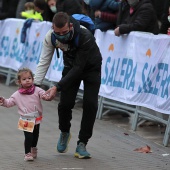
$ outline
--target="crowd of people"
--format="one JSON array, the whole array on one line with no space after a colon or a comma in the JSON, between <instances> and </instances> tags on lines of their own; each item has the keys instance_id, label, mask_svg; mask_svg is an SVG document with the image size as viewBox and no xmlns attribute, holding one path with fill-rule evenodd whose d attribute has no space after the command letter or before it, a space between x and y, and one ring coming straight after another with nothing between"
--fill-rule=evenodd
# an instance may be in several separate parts
<instances>
[{"instance_id":1,"label":"crowd of people","mask_svg":"<svg viewBox=\"0 0 170 170\"><path fill-rule=\"evenodd\" d=\"M150 32L156 34L167 34L168 28L170 27L170 23L168 19L169 13L170 0L109 0L0 0L0 20L8 18L21 18L26 19L30 18L37 19L41 21L48 21L52 22L53 17L55 13L60 12L65 12L69 15L78 14L84 14L90 17L94 23L95 29L99 29L102 31L106 31L110 29L115 30L115 35L119 36L119 35L128 33L132 31L137 31Z\"/></svg>"},{"instance_id":2,"label":"crowd of people","mask_svg":"<svg viewBox=\"0 0 170 170\"><path fill-rule=\"evenodd\" d=\"M98 96L101 79L101 72L102 56L91 31L81 26L79 21L74 18L73 15L78 14L88 16L94 23L94 29L100 29L101 31L114 30L115 35L119 36L130 33L132 31L141 31L156 34L162 33L167 35L169 26L169 13L170 0L103 0L9 0L0 0L0 20L8 18L18 18L33 19L41 21L48 21L52 22L52 27L45 36L42 51L34 78L31 70L24 68L18 71L18 79L19 89L8 100L0 96L0 105L7 107L11 107L17 104L19 113L23 118L27 113L33 115L34 119L34 125L31 132L25 128L29 125L25 123L23 129L25 136L25 155L24 159L27 161L34 160L37 156L37 145L39 134L39 127L42 117L42 108L40 100L41 99L48 101L53 100L57 92L60 92L60 101L58 105L59 128L61 132L56 148L59 153L66 153L71 136L70 128L71 129L72 110L75 104L76 97L81 81L84 83L83 106L82 120L81 121L76 150L74 155L78 158L91 158L90 153L86 151L86 146L93 133L93 129L98 107ZM54 51L59 49L60 48L63 52L63 57L64 67L61 80L48 90L46 92L37 86L40 86L46 74L51 62ZM35 104L38 112L39 116L35 118ZM36 103L32 103L33 99Z\"/></svg>"}]
</instances>

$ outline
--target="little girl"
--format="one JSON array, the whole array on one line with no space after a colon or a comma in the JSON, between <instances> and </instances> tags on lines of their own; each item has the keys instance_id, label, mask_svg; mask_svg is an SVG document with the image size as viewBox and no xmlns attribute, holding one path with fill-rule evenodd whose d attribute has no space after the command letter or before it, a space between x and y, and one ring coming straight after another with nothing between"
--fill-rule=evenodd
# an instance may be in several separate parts
<instances>
[{"instance_id":1,"label":"little girl","mask_svg":"<svg viewBox=\"0 0 170 170\"><path fill-rule=\"evenodd\" d=\"M24 142L25 149L25 153L24 160L27 161L33 161L37 156L37 146L39 135L40 123L42 120L42 108L41 99L45 92L44 90L38 87L34 86L34 81L33 74L31 70L27 68L23 68L18 71L17 76L17 84L19 85L19 89L14 93L13 93L9 99L6 99L2 97L0 97L0 105L4 106L5 107L11 107L17 105L18 107L18 113L20 114L20 118L18 123L22 128L22 122L25 122L22 130L24 131L25 139L25 144ZM31 122L29 122L29 118L31 118ZM27 129L32 128L31 131Z\"/></svg>"}]
</instances>

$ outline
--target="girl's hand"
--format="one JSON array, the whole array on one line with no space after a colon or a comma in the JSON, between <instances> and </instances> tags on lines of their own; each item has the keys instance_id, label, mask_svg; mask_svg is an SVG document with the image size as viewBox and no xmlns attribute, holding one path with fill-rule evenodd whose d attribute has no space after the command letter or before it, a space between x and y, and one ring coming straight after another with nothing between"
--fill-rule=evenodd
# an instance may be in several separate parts
<instances>
[{"instance_id":1,"label":"girl's hand","mask_svg":"<svg viewBox=\"0 0 170 170\"><path fill-rule=\"evenodd\" d=\"M0 96L0 105L2 105L3 104L5 99L3 99L5 98Z\"/></svg>"},{"instance_id":2,"label":"girl's hand","mask_svg":"<svg viewBox=\"0 0 170 170\"><path fill-rule=\"evenodd\" d=\"M57 87L55 86L51 87L49 90L48 89L42 97L43 100L50 101L54 99L56 95L57 91Z\"/></svg>"}]
</instances>

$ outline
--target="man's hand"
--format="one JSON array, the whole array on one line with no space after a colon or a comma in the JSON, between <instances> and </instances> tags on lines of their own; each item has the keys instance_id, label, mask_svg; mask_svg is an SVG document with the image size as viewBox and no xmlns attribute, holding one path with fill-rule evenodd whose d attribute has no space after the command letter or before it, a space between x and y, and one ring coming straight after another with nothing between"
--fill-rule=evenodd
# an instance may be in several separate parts
<instances>
[{"instance_id":1,"label":"man's hand","mask_svg":"<svg viewBox=\"0 0 170 170\"><path fill-rule=\"evenodd\" d=\"M96 18L101 18L101 12L102 11L96 10L94 14Z\"/></svg>"},{"instance_id":2,"label":"man's hand","mask_svg":"<svg viewBox=\"0 0 170 170\"><path fill-rule=\"evenodd\" d=\"M170 26L167 31L167 34L170 35Z\"/></svg>"},{"instance_id":3,"label":"man's hand","mask_svg":"<svg viewBox=\"0 0 170 170\"><path fill-rule=\"evenodd\" d=\"M117 27L114 31L114 32L116 36L120 36L119 27Z\"/></svg>"},{"instance_id":4,"label":"man's hand","mask_svg":"<svg viewBox=\"0 0 170 170\"><path fill-rule=\"evenodd\" d=\"M48 89L42 97L43 100L50 101L54 99L56 95L57 91L57 87L55 86L51 87L49 90Z\"/></svg>"}]
</instances>

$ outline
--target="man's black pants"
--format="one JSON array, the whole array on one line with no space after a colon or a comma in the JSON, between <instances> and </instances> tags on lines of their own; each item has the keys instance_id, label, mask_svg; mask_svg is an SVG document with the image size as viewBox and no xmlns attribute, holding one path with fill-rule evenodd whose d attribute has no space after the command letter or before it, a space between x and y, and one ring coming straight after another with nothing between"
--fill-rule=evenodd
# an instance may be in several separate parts
<instances>
[{"instance_id":1,"label":"man's black pants","mask_svg":"<svg viewBox=\"0 0 170 170\"><path fill-rule=\"evenodd\" d=\"M59 129L63 132L69 132L70 130L71 124L70 122L72 118L72 110L75 104L75 100L78 92L81 81L82 80L83 80L84 87L83 104L83 111L81 123L81 127L79 133L79 139L78 143L81 142L87 144L87 143L90 137L91 138L93 130L94 123L96 118L96 115L98 107L98 95L101 82L101 72L99 71L93 71L86 73L81 76L81 80L80 79L75 82L72 84L67 86L67 88L61 91L60 102L58 106L59 124Z\"/></svg>"}]
</instances>

